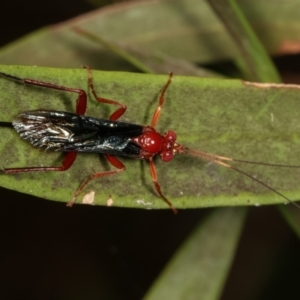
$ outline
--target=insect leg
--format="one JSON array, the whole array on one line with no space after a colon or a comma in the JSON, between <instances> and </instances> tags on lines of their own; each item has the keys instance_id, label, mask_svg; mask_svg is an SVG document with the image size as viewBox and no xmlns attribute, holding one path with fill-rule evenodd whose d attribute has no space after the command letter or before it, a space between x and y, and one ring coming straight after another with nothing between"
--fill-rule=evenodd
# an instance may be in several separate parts
<instances>
[{"instance_id":1,"label":"insect leg","mask_svg":"<svg viewBox=\"0 0 300 300\"><path fill-rule=\"evenodd\" d=\"M161 197L169 206L173 211L176 215L178 211L177 210L169 200L162 194L160 184L159 186L155 165L152 158L150 158L149 161L150 171L153 182L155 186L155 188L157 192Z\"/></svg>"},{"instance_id":2,"label":"insect leg","mask_svg":"<svg viewBox=\"0 0 300 300\"><path fill-rule=\"evenodd\" d=\"M74 162L76 158L77 152L71 152L67 153L60 167L30 167L16 168L12 168L4 169L2 172L5 174L12 174L28 172L45 171L65 171L69 169L72 165Z\"/></svg>"},{"instance_id":3,"label":"insect leg","mask_svg":"<svg viewBox=\"0 0 300 300\"><path fill-rule=\"evenodd\" d=\"M159 119L161 111L162 106L164 102L164 95L167 89L171 83L173 74L170 71L168 80L163 89L161 93L159 98L159 102L158 106L153 115L153 116L151 124L152 127L155 127Z\"/></svg>"},{"instance_id":4,"label":"insect leg","mask_svg":"<svg viewBox=\"0 0 300 300\"><path fill-rule=\"evenodd\" d=\"M123 163L113 156L109 155L105 155L105 156L110 164L111 164L118 169L114 170L98 172L94 173L87 178L79 187L75 193L72 199L67 205L67 206L72 207L76 200L79 194L88 183L93 179L106 176L113 175L121 172L125 170L125 167Z\"/></svg>"},{"instance_id":5,"label":"insect leg","mask_svg":"<svg viewBox=\"0 0 300 300\"><path fill-rule=\"evenodd\" d=\"M107 99L97 96L94 86L93 82L92 71L90 67L88 66L84 67L88 70L88 84L91 91L96 100L101 103L111 104L121 106L116 111L112 113L109 119L112 121L114 121L120 118L125 112L127 108L127 106L117 101L113 100Z\"/></svg>"},{"instance_id":6,"label":"insect leg","mask_svg":"<svg viewBox=\"0 0 300 300\"><path fill-rule=\"evenodd\" d=\"M76 113L80 115L84 115L86 111L87 103L87 96L85 91L81 89L71 88L54 84L27 78L23 79L12 75L0 72L0 75L9 79L12 80L26 84L31 85L60 90L76 93L78 94L77 102L76 107Z\"/></svg>"}]
</instances>

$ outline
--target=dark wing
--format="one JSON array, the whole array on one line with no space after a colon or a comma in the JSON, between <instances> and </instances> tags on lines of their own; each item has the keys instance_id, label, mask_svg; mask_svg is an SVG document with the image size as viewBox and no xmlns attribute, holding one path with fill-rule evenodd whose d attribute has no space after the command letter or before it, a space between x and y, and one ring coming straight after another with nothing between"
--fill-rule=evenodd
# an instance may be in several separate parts
<instances>
[{"instance_id":1,"label":"dark wing","mask_svg":"<svg viewBox=\"0 0 300 300\"><path fill-rule=\"evenodd\" d=\"M20 135L24 139L30 142L33 146L43 148L46 150L63 151L68 152L72 151L81 152L96 152L106 154L131 156L132 157L138 157L140 153L139 146L131 142L131 138L138 136L143 132L143 126L116 121L112 121L104 119L99 119L67 112L57 111L29 111L21 114L12 122L15 129Z\"/></svg>"}]
</instances>

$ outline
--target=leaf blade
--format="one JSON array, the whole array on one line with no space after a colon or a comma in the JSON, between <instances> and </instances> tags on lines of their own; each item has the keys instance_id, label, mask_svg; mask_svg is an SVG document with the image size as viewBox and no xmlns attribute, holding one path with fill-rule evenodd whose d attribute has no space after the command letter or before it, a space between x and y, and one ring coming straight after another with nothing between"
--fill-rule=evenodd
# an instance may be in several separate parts
<instances>
[{"instance_id":1,"label":"leaf blade","mask_svg":"<svg viewBox=\"0 0 300 300\"><path fill-rule=\"evenodd\" d=\"M202 223L197 226L197 227L177 251L150 289L144 299L164 299L168 298L175 299L198 299L201 294L201 299L209 300L219 299L229 272L235 251L246 215L246 210L239 208L227 208L225 209L217 209Z\"/></svg>"},{"instance_id":2,"label":"leaf blade","mask_svg":"<svg viewBox=\"0 0 300 300\"><path fill-rule=\"evenodd\" d=\"M174 76L174 80L167 92L162 114L157 130L162 133L169 129L177 132L179 142L197 150L248 160L287 164L297 164L300 139L300 126L297 121L300 108L298 99L299 87L290 85L270 85L247 83L237 80L228 80ZM195 158L177 155L169 164L156 160L158 174L163 193L167 196L176 207L181 208L233 205L261 205L271 203L281 203L285 201L264 188L232 171ZM113 72L92 71L97 91L103 97L120 101L128 105L128 110L121 120L140 124L149 124L157 103L157 96L169 76ZM84 192L88 193L92 190L96 192L96 204L107 205L106 200L111 196L116 206L143 208L166 208L165 204L155 193L146 163L122 158L128 169L120 175L93 181ZM107 165L99 160L96 154L78 155L78 160L68 172L48 172L41 174L21 174L13 176L1 175L1 186L35 195L43 198L68 202L80 183L95 170L105 169ZM74 111L76 95L26 86L0 78L0 88L3 92L0 104L1 121L11 121L19 112L35 109L50 109ZM33 148L27 143L19 138L15 132L6 128L1 129L2 134L1 147L2 167L9 167L43 165L60 165L62 157L59 153L45 153ZM55 69L12 66L1 66L0 70L10 74L42 80L67 86L87 89L87 77L86 70L76 69ZM292 199L300 198L298 186L299 170L293 169L250 166L244 165L242 168ZM96 117L108 118L110 106L98 106L91 97L87 114Z\"/></svg>"}]
</instances>

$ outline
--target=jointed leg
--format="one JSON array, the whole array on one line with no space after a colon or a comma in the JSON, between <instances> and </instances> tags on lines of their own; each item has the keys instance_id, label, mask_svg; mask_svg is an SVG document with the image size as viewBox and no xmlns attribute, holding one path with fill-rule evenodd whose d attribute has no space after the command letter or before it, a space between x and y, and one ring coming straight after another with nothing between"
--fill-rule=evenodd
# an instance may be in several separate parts
<instances>
[{"instance_id":1,"label":"jointed leg","mask_svg":"<svg viewBox=\"0 0 300 300\"><path fill-rule=\"evenodd\" d=\"M45 82L32 79L24 78L24 79L8 74L1 72L0 71L0 76L19 82L30 85L38 86L46 88L48 88L65 91L76 93L78 94L77 102L76 107L76 113L80 115L84 115L86 110L87 104L87 96L85 91L81 89L74 88L70 88L63 86L56 85L51 83L47 83Z\"/></svg>"},{"instance_id":2,"label":"jointed leg","mask_svg":"<svg viewBox=\"0 0 300 300\"><path fill-rule=\"evenodd\" d=\"M25 78L23 79L6 73L0 72L0 76L2 76L8 79L16 81L25 84L60 90L77 93L78 95L76 109L76 113L83 115L85 113L87 104L87 96L84 90L80 89L73 88L69 88L64 86L61 86L32 79ZM32 167L14 168L4 169L3 172L5 174L12 174L28 172L47 171L64 171L70 168L74 162L76 158L77 152L69 152L65 157L61 165L57 167Z\"/></svg>"},{"instance_id":3,"label":"jointed leg","mask_svg":"<svg viewBox=\"0 0 300 300\"><path fill-rule=\"evenodd\" d=\"M127 108L127 106L117 101L113 100L107 99L97 96L94 86L93 82L92 71L90 67L88 66L84 67L88 70L88 84L91 91L96 100L101 103L105 103L109 104L118 105L121 107L116 110L116 111L112 113L109 119L112 121L114 121L120 118L125 112Z\"/></svg>"},{"instance_id":4,"label":"jointed leg","mask_svg":"<svg viewBox=\"0 0 300 300\"><path fill-rule=\"evenodd\" d=\"M29 172L46 171L65 171L69 169L72 165L74 162L76 158L77 152L71 152L67 153L60 167L32 167L14 168L4 169L2 172L5 174L13 174Z\"/></svg>"},{"instance_id":5,"label":"jointed leg","mask_svg":"<svg viewBox=\"0 0 300 300\"><path fill-rule=\"evenodd\" d=\"M169 206L173 211L176 215L178 211L177 210L169 200L162 194L160 186L158 182L156 169L155 166L155 165L152 159L149 159L149 163L151 176L156 190L161 197Z\"/></svg>"},{"instance_id":6,"label":"jointed leg","mask_svg":"<svg viewBox=\"0 0 300 300\"><path fill-rule=\"evenodd\" d=\"M93 179L102 177L116 174L121 172L125 170L125 167L123 163L113 156L109 155L105 155L109 163L113 165L113 166L117 168L116 170L105 171L99 172L94 173L87 178L79 187L75 193L72 199L67 205L67 206L71 207L75 203L76 199L85 186Z\"/></svg>"},{"instance_id":7,"label":"jointed leg","mask_svg":"<svg viewBox=\"0 0 300 300\"><path fill-rule=\"evenodd\" d=\"M164 103L164 95L167 89L171 83L173 75L171 71L169 74L169 78L162 91L159 98L159 103L157 108L153 115L152 121L151 124L152 127L155 127L159 119L163 103Z\"/></svg>"}]
</instances>

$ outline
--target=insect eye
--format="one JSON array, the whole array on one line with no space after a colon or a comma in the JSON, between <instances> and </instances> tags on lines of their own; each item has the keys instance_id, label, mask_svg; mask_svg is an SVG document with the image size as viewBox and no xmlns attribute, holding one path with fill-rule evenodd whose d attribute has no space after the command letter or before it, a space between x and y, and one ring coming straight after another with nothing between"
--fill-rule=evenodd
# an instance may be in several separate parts
<instances>
[{"instance_id":1,"label":"insect eye","mask_svg":"<svg viewBox=\"0 0 300 300\"><path fill-rule=\"evenodd\" d=\"M166 140L167 140L172 143L174 143L176 141L177 137L176 133L173 131L167 131L165 135Z\"/></svg>"},{"instance_id":2,"label":"insect eye","mask_svg":"<svg viewBox=\"0 0 300 300\"><path fill-rule=\"evenodd\" d=\"M174 155L173 151L175 142L177 137L175 133L172 131L168 131L164 136L164 146L161 153L161 159L165 162L171 161Z\"/></svg>"},{"instance_id":3,"label":"insect eye","mask_svg":"<svg viewBox=\"0 0 300 300\"><path fill-rule=\"evenodd\" d=\"M164 162L168 162L173 159L173 155L174 156L172 152L173 151L166 151L161 153L161 158Z\"/></svg>"}]
</instances>

